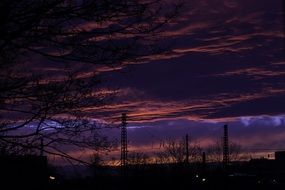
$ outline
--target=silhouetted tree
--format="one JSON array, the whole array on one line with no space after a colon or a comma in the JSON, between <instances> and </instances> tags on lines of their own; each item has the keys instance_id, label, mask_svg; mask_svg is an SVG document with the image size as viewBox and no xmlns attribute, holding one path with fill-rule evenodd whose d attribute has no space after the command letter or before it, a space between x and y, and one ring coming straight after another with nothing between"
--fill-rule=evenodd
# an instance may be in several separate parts
<instances>
[{"instance_id":1,"label":"silhouetted tree","mask_svg":"<svg viewBox=\"0 0 285 190\"><path fill-rule=\"evenodd\" d=\"M164 144L163 150L160 152L156 154L157 158L158 158L157 162L164 163L181 163L185 162L186 158L186 145L184 140L167 140ZM189 153L189 159L190 163L191 161L193 162L201 160L202 150L198 143L191 142L193 143L189 143L188 149Z\"/></svg>"},{"instance_id":2,"label":"silhouetted tree","mask_svg":"<svg viewBox=\"0 0 285 190\"><path fill-rule=\"evenodd\" d=\"M223 156L223 145L221 140L217 140L214 144L210 145L207 148L206 146L206 150L207 160L211 162L222 162Z\"/></svg>"},{"instance_id":3,"label":"silhouetted tree","mask_svg":"<svg viewBox=\"0 0 285 190\"><path fill-rule=\"evenodd\" d=\"M83 114L84 108L103 106L112 96L114 92L100 90L97 76L99 71L106 70L106 66L112 68L131 63L144 61L148 56L161 53L164 49L158 46L159 35L154 35L177 13L178 3L173 6L164 0L141 1L137 0L81 0L77 1L67 0L23 0L13 1L3 0L0 4L0 116L0 147L2 152L17 154L33 150L37 152L42 151L49 154L53 154L76 160L66 152L70 144L81 148L108 149L111 145L106 138L99 134L98 129L103 127L98 120L94 121ZM35 67L39 69L35 73Z\"/></svg>"},{"instance_id":4,"label":"silhouetted tree","mask_svg":"<svg viewBox=\"0 0 285 190\"><path fill-rule=\"evenodd\" d=\"M102 172L102 167L103 169L104 162L102 158L102 154L101 156L98 152L94 152L91 157L91 168L93 171L94 175L98 175L99 174Z\"/></svg>"},{"instance_id":5,"label":"silhouetted tree","mask_svg":"<svg viewBox=\"0 0 285 190\"><path fill-rule=\"evenodd\" d=\"M157 152L155 155L154 162L157 164L165 164L170 163L170 160L166 152L164 151L159 151L161 152Z\"/></svg>"},{"instance_id":6,"label":"silhouetted tree","mask_svg":"<svg viewBox=\"0 0 285 190\"><path fill-rule=\"evenodd\" d=\"M144 165L148 163L149 156L146 154L142 152L132 152L128 154L128 164L133 165Z\"/></svg>"},{"instance_id":7,"label":"silhouetted tree","mask_svg":"<svg viewBox=\"0 0 285 190\"><path fill-rule=\"evenodd\" d=\"M103 160L102 159L98 152L96 152L92 154L91 161L92 166L97 167L102 165L103 164Z\"/></svg>"},{"instance_id":8,"label":"silhouetted tree","mask_svg":"<svg viewBox=\"0 0 285 190\"><path fill-rule=\"evenodd\" d=\"M237 161L241 160L243 156L242 155L242 146L239 144L234 142L230 142L229 147L229 157L230 161Z\"/></svg>"},{"instance_id":9,"label":"silhouetted tree","mask_svg":"<svg viewBox=\"0 0 285 190\"><path fill-rule=\"evenodd\" d=\"M185 142L181 140L178 141L170 140L168 141L167 141L164 148L165 148L166 155L168 155L171 162L176 163L181 163L185 161L186 149Z\"/></svg>"},{"instance_id":10,"label":"silhouetted tree","mask_svg":"<svg viewBox=\"0 0 285 190\"><path fill-rule=\"evenodd\" d=\"M213 145L209 145L206 149L207 160L208 160L211 162L222 162L223 158L223 141L219 139ZM237 161L241 159L242 157L242 147L241 145L234 142L229 142L229 157L230 161Z\"/></svg>"}]
</instances>

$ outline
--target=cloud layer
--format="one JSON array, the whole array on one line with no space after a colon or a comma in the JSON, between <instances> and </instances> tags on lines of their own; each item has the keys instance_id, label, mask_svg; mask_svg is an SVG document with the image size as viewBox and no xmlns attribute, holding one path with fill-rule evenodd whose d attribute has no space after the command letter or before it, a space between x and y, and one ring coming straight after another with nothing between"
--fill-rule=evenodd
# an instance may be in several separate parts
<instances>
[{"instance_id":1,"label":"cloud layer","mask_svg":"<svg viewBox=\"0 0 285 190\"><path fill-rule=\"evenodd\" d=\"M277 115L285 112L282 102L285 96L284 86L285 82L284 36L283 15L281 1L270 2L266 1L206 1L192 1L185 6L186 12L163 33L168 39L165 43L174 44L172 50L168 52L167 56L151 57L136 65L131 65L121 68L121 72L105 72L102 76L107 81L110 88L119 88L125 93L112 105L112 109L103 108L95 114L104 115L111 110L111 117L122 112L128 112L134 121L176 118L203 119L219 119L246 116L271 115Z\"/></svg>"}]
</instances>

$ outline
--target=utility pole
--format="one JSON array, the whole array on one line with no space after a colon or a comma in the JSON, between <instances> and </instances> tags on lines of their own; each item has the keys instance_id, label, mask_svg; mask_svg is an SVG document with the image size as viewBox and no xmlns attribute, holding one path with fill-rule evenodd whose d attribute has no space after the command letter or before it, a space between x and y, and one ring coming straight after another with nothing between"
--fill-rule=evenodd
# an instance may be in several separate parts
<instances>
[{"instance_id":1,"label":"utility pole","mask_svg":"<svg viewBox=\"0 0 285 190\"><path fill-rule=\"evenodd\" d=\"M187 133L185 138L186 144L186 161L185 159L187 166L189 163L189 144L188 135Z\"/></svg>"},{"instance_id":2,"label":"utility pole","mask_svg":"<svg viewBox=\"0 0 285 190\"><path fill-rule=\"evenodd\" d=\"M127 157L127 127L126 129L127 123L127 115L124 113L123 112L121 119L121 123L122 121L121 126L121 163L122 175L125 175L126 173Z\"/></svg>"},{"instance_id":3,"label":"utility pole","mask_svg":"<svg viewBox=\"0 0 285 190\"><path fill-rule=\"evenodd\" d=\"M228 126L226 125L224 125L224 129L223 144L223 166L226 168L229 162L229 146L228 131Z\"/></svg>"}]
</instances>

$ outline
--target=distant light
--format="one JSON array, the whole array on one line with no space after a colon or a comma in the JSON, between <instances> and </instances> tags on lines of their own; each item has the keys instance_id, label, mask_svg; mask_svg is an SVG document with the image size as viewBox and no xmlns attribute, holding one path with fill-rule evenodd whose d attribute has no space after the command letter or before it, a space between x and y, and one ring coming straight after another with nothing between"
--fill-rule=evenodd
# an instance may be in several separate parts
<instances>
[{"instance_id":1,"label":"distant light","mask_svg":"<svg viewBox=\"0 0 285 190\"><path fill-rule=\"evenodd\" d=\"M196 178L200 177L198 176L200 175L196 175Z\"/></svg>"},{"instance_id":2,"label":"distant light","mask_svg":"<svg viewBox=\"0 0 285 190\"><path fill-rule=\"evenodd\" d=\"M55 180L55 177L53 176L49 176L50 181L51 180Z\"/></svg>"},{"instance_id":3,"label":"distant light","mask_svg":"<svg viewBox=\"0 0 285 190\"><path fill-rule=\"evenodd\" d=\"M205 182L206 180L206 178L202 178L202 182Z\"/></svg>"}]
</instances>

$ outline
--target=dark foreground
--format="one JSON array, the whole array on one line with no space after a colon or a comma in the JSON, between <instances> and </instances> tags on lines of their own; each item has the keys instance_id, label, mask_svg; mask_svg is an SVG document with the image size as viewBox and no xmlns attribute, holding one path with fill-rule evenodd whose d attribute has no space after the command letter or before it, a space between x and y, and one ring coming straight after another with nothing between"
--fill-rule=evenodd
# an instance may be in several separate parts
<instances>
[{"instance_id":1,"label":"dark foreground","mask_svg":"<svg viewBox=\"0 0 285 190\"><path fill-rule=\"evenodd\" d=\"M60 171L51 171L43 164L45 160L43 159L36 160L30 157L20 160L18 158L11 161L11 157L8 159L2 160L0 182L0 189L32 189L55 190L119 190L123 189L138 190L166 189L177 190L184 190L217 189L221 190L225 189L234 190L260 189L281 190L285 190L285 162L279 162L268 160L253 160L249 162L237 163L233 163L226 168L218 165L210 165L192 164L188 165L182 164L145 165L129 166L124 173L117 167L97 167L91 169L92 175L83 177L81 176L69 178L60 175Z\"/></svg>"},{"instance_id":2,"label":"dark foreground","mask_svg":"<svg viewBox=\"0 0 285 190\"><path fill-rule=\"evenodd\" d=\"M127 189L138 190L165 189L169 189L180 190L191 189L195 190L204 189L231 189L235 190L258 189L280 189L284 190L285 185L284 178L268 178L253 176L244 176L241 174L236 174L236 176L228 176L224 174L220 173L216 173L205 175L181 175L172 173L172 175L158 174L146 176L131 176L123 178L121 177L98 177L94 179L70 180L58 185L53 186L52 189L64 190L62 189L75 190L94 189L110 190Z\"/></svg>"}]
</instances>

